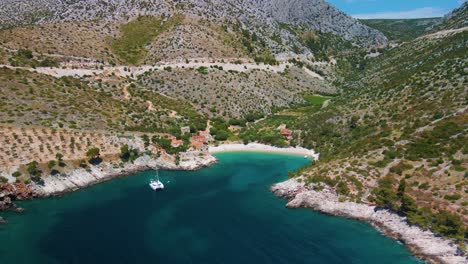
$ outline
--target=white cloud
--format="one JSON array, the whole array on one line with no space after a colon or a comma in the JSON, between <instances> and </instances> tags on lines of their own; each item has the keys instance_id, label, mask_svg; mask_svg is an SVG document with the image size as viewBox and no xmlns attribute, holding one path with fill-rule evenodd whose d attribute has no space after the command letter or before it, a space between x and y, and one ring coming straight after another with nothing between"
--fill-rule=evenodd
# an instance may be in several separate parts
<instances>
[{"instance_id":1,"label":"white cloud","mask_svg":"<svg viewBox=\"0 0 468 264\"><path fill-rule=\"evenodd\" d=\"M401 19L408 18L406 19L415 18L423 18L436 17L440 17L446 14L449 10L441 8L431 7L423 7L425 8L420 8L412 10L407 11L385 12L370 13L360 14L352 14L351 16L355 18L364 19L374 19L378 18L385 19Z\"/></svg>"}]
</instances>

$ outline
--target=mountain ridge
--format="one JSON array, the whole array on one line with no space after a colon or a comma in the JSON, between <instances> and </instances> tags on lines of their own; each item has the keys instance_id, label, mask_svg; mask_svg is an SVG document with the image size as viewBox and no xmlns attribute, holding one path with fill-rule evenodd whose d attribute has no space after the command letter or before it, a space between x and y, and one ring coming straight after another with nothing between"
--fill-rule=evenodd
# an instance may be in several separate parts
<instances>
[{"instance_id":1,"label":"mountain ridge","mask_svg":"<svg viewBox=\"0 0 468 264\"><path fill-rule=\"evenodd\" d=\"M296 39L286 31L279 29L278 23L286 23L297 26L301 26L305 29L333 33L349 41L353 41L360 45L366 46L385 45L387 41L386 37L378 31L364 25L322 0L296 0L292 1L276 0L257 0L253 1L219 0L208 1L202 0L186 0L178 1L148 0L144 1L114 0L100 1L92 0L1 0L0 5L0 24L4 27L12 27L30 24L40 24L58 22L100 20L128 20L142 15L163 16L171 16L177 13L203 17L209 19L236 20L242 22L245 27L252 29L258 27L257 34L262 35L275 32L281 36L283 40Z\"/></svg>"}]
</instances>

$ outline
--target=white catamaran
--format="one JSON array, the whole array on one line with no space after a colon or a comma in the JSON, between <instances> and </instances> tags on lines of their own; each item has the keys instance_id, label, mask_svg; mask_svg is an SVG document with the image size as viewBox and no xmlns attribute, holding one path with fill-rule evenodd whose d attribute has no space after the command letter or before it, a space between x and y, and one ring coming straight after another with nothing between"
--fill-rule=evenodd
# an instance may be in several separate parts
<instances>
[{"instance_id":1,"label":"white catamaran","mask_svg":"<svg viewBox=\"0 0 468 264\"><path fill-rule=\"evenodd\" d=\"M152 179L149 184L150 187L154 190L155 190L155 191L164 189L164 184L159 180L159 176L157 168L156 171L156 179Z\"/></svg>"}]
</instances>

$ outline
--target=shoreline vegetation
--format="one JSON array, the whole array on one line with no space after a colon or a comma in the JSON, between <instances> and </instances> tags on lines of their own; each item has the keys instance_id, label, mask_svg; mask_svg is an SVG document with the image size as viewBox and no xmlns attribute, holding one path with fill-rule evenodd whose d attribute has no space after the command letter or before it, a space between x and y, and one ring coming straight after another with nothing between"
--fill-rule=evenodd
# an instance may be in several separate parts
<instances>
[{"instance_id":1,"label":"shoreline vegetation","mask_svg":"<svg viewBox=\"0 0 468 264\"><path fill-rule=\"evenodd\" d=\"M340 200L338 195L330 188L326 188L320 191L316 191L308 188L304 183L296 178L272 185L270 189L276 196L289 200L285 207L292 208L310 208L321 213L363 221L368 223L387 236L393 239L400 241L416 256L431 263L436 263L459 264L467 263L467 258L453 241L439 237L430 231L424 231L416 226L412 226L407 223L406 218L400 216L388 210L380 209L373 205Z\"/></svg>"},{"instance_id":2,"label":"shoreline vegetation","mask_svg":"<svg viewBox=\"0 0 468 264\"><path fill-rule=\"evenodd\" d=\"M438 237L430 231L424 231L418 227L409 225L404 218L387 210L377 210L376 206L340 200L337 194L331 189L325 189L317 191L307 188L303 181L293 178L271 186L270 190L277 196L288 200L286 207L291 208L305 207L323 213L367 222L390 238L403 242L414 255L432 263L440 263L457 264L466 263L467 258L461 254L461 250L451 240ZM154 158L147 155L143 155L132 162L125 163L123 167L113 167L111 163L104 164L86 169L79 168L70 172L65 176L44 176L44 185L36 185L32 186L33 195L28 199L58 196L119 177L151 169L178 170L195 170L207 167L218 161L212 154L227 152L252 152L308 156L314 160L319 160L319 153L300 147L293 147L281 148L257 143L243 144L228 143L209 147L207 152L201 152L195 151L182 153L179 164L160 158ZM13 209L21 212L23 208L17 208L13 205ZM1 218L2 223L7 223L5 219Z\"/></svg>"}]
</instances>

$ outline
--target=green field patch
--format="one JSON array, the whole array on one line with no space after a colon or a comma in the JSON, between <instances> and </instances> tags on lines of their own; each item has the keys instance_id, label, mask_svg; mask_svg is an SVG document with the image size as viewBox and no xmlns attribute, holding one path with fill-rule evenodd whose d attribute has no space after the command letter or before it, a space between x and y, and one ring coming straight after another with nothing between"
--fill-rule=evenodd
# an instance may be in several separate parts
<instances>
[{"instance_id":1,"label":"green field patch","mask_svg":"<svg viewBox=\"0 0 468 264\"><path fill-rule=\"evenodd\" d=\"M122 25L120 29L121 33L120 37L113 40L111 44L111 47L115 54L119 56L123 61L132 64L136 64L145 56L147 51L145 48L154 38L176 25L180 24L184 17L181 15L176 15L166 19L160 17L148 16L141 16L124 25Z\"/></svg>"},{"instance_id":2,"label":"green field patch","mask_svg":"<svg viewBox=\"0 0 468 264\"><path fill-rule=\"evenodd\" d=\"M318 95L304 95L304 99L310 104L315 105L321 105L326 101L332 98L330 97Z\"/></svg>"}]
</instances>

